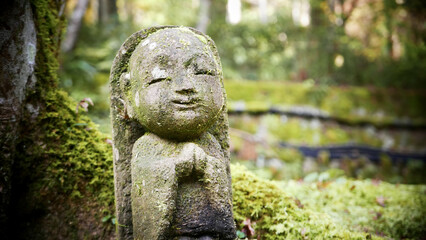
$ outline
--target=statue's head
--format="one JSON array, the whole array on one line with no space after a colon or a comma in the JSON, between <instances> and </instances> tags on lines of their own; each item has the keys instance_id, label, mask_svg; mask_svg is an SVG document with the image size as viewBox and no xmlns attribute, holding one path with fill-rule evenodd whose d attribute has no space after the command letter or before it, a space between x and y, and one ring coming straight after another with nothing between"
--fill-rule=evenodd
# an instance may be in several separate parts
<instances>
[{"instance_id":1,"label":"statue's head","mask_svg":"<svg viewBox=\"0 0 426 240\"><path fill-rule=\"evenodd\" d=\"M129 61L129 72L123 76L124 88L130 117L134 118L151 132L165 138L183 140L195 138L199 136L213 124L221 112L224 104L224 99L221 81L221 68L214 55L208 41L205 37L185 28L175 28L163 29L151 34L137 45Z\"/></svg>"}]
</instances>

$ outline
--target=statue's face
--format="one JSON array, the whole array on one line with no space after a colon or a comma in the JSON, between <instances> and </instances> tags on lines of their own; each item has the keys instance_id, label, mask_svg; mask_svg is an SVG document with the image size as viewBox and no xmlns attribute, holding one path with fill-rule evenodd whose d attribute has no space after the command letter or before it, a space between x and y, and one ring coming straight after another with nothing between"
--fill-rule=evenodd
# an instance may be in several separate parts
<instances>
[{"instance_id":1,"label":"statue's face","mask_svg":"<svg viewBox=\"0 0 426 240\"><path fill-rule=\"evenodd\" d=\"M195 34L186 29L177 28L175 29L165 29L154 33L140 43L135 50L130 60L130 89L127 95L131 108L131 115L139 121L150 131L164 138L172 139L185 140L198 137L212 125L217 118L224 104L224 98L220 81L221 68L215 60L213 54L204 37Z\"/></svg>"}]
</instances>

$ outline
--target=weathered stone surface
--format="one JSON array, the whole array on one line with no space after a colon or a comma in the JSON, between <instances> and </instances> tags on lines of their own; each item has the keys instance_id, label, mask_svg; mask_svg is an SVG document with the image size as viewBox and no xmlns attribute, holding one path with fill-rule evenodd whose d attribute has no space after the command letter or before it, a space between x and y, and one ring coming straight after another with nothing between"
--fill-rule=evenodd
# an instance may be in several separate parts
<instances>
[{"instance_id":1,"label":"weathered stone surface","mask_svg":"<svg viewBox=\"0 0 426 240\"><path fill-rule=\"evenodd\" d=\"M114 62L111 73L111 111L113 122L115 182L119 239L235 239L235 229L232 213L232 194L229 164L229 147L225 100L220 61L215 45L210 38L191 28L168 26L147 29L134 34L123 44Z\"/></svg>"}]
</instances>

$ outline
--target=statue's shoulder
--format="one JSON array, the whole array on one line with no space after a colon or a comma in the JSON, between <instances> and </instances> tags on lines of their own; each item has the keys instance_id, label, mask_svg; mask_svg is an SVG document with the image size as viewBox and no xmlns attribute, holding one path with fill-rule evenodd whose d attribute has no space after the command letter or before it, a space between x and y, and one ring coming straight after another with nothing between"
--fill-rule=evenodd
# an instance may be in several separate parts
<instances>
[{"instance_id":1,"label":"statue's shoulder","mask_svg":"<svg viewBox=\"0 0 426 240\"><path fill-rule=\"evenodd\" d=\"M209 155L218 158L224 158L223 154L221 150L221 146L218 141L213 135L208 132L206 132L200 139L196 144L197 144Z\"/></svg>"},{"instance_id":2,"label":"statue's shoulder","mask_svg":"<svg viewBox=\"0 0 426 240\"><path fill-rule=\"evenodd\" d=\"M176 154L177 150L181 147L182 143L179 143L164 139L152 133L147 132L134 143L132 153L133 157L138 156L142 156L151 158L172 157Z\"/></svg>"},{"instance_id":3,"label":"statue's shoulder","mask_svg":"<svg viewBox=\"0 0 426 240\"><path fill-rule=\"evenodd\" d=\"M133 159L137 156L142 156L155 155L155 152L161 151L162 145L164 144L161 144L161 139L160 139L153 134L147 133L146 133L138 139L136 141L133 146L132 153Z\"/></svg>"},{"instance_id":4,"label":"statue's shoulder","mask_svg":"<svg viewBox=\"0 0 426 240\"><path fill-rule=\"evenodd\" d=\"M157 136L156 135L149 132L146 132L145 134L140 137L140 138L136 140L135 145L141 145L148 144L160 141L161 139Z\"/></svg>"},{"instance_id":5,"label":"statue's shoulder","mask_svg":"<svg viewBox=\"0 0 426 240\"><path fill-rule=\"evenodd\" d=\"M142 136L135 142L134 146L143 146L147 147L160 146L160 147L166 145L174 144L173 142L166 139L160 137L155 134L148 132L147 132Z\"/></svg>"}]
</instances>

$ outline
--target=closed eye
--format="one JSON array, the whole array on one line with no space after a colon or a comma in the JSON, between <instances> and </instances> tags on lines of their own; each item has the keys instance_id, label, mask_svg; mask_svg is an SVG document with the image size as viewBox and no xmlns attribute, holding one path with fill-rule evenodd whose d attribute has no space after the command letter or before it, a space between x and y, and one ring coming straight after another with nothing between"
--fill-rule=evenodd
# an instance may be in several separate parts
<instances>
[{"instance_id":1,"label":"closed eye","mask_svg":"<svg viewBox=\"0 0 426 240\"><path fill-rule=\"evenodd\" d=\"M214 76L216 75L214 71L212 70L201 69L197 69L197 72L196 70L195 75L205 75Z\"/></svg>"},{"instance_id":2,"label":"closed eye","mask_svg":"<svg viewBox=\"0 0 426 240\"><path fill-rule=\"evenodd\" d=\"M170 77L166 77L164 78L158 78L154 79L149 82L148 81L148 85L149 85L159 82L167 80L170 80Z\"/></svg>"}]
</instances>

